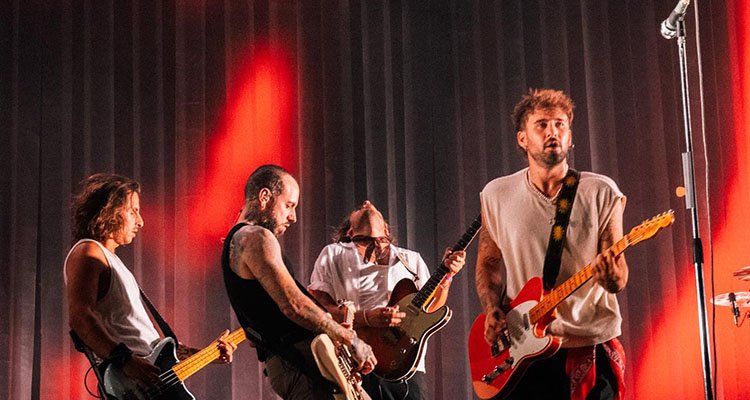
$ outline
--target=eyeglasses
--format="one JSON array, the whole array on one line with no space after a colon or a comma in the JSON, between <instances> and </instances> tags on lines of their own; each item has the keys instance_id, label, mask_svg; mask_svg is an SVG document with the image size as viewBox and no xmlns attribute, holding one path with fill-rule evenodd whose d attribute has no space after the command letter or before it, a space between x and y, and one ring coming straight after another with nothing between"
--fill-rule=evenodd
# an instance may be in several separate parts
<instances>
[{"instance_id":1,"label":"eyeglasses","mask_svg":"<svg viewBox=\"0 0 750 400\"><path fill-rule=\"evenodd\" d=\"M391 238L387 236L382 236L376 237L361 235L355 235L349 239L356 244L363 246L367 246L371 243L384 244L391 244Z\"/></svg>"}]
</instances>

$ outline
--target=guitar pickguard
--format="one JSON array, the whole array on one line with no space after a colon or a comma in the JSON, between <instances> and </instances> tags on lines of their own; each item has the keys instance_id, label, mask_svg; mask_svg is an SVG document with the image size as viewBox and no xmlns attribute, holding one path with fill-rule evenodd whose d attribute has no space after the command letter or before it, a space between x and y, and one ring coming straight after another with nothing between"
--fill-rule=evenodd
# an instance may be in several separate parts
<instances>
[{"instance_id":1,"label":"guitar pickguard","mask_svg":"<svg viewBox=\"0 0 750 400\"><path fill-rule=\"evenodd\" d=\"M452 315L452 311L446 306L440 308L434 312L428 313L415 307L411 303L416 294L412 293L403 297L397 304L400 310L404 312L406 316L399 327L381 328L362 328L358 330L359 337L372 346L374 352L378 358L378 364L375 369L375 373L385 379L396 381L410 378L415 372L429 337L447 324Z\"/></svg>"},{"instance_id":2,"label":"guitar pickguard","mask_svg":"<svg viewBox=\"0 0 750 400\"><path fill-rule=\"evenodd\" d=\"M105 371L104 376L104 387L108 395L121 400L195 400L194 396L190 393L182 382L178 381L161 392L155 393L149 392L130 378L120 369L110 365ZM152 353L144 358L151 363L158 367L161 372L167 371L173 367L178 361L176 354L176 347L174 341L170 338L165 338L159 342Z\"/></svg>"}]
</instances>

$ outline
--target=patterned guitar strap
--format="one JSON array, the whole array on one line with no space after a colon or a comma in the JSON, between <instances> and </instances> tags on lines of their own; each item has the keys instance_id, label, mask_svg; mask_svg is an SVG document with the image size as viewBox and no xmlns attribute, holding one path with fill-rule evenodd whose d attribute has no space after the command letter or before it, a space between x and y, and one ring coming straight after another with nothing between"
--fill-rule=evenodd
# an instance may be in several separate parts
<instances>
[{"instance_id":1,"label":"patterned guitar strap","mask_svg":"<svg viewBox=\"0 0 750 400\"><path fill-rule=\"evenodd\" d=\"M563 184L556 202L556 209L555 220L550 233L549 242L546 253L543 272L543 281L545 291L549 291L553 288L560 271L562 251L565 243L567 228L570 220L570 216L580 179L580 173L570 167L562 182Z\"/></svg>"},{"instance_id":2,"label":"patterned guitar strap","mask_svg":"<svg viewBox=\"0 0 750 400\"><path fill-rule=\"evenodd\" d=\"M562 249L564 245L571 212L580 179L580 173L570 168L563 181L563 185L556 203L556 210L555 221L551 231L544 265L543 278L545 292L553 288L558 275L561 264ZM566 358L566 373L570 378L571 391L569 396L573 400L582 400L586 399L590 390L594 387L596 379L596 372L595 361L596 357L595 346L588 346L580 348L569 349ZM617 377L618 389L614 399L619 400L623 398L624 381L623 377L624 365L624 352L619 341L616 338L602 344L613 372Z\"/></svg>"}]
</instances>

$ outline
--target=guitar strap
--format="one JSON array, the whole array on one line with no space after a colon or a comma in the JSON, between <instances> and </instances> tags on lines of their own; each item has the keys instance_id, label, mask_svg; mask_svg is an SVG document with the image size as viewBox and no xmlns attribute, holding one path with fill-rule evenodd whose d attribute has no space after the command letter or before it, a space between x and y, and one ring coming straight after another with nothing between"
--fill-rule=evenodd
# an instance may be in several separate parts
<instances>
[{"instance_id":1,"label":"guitar strap","mask_svg":"<svg viewBox=\"0 0 750 400\"><path fill-rule=\"evenodd\" d=\"M139 287L141 298L149 310L152 316L157 323L159 327L163 334L167 337L171 337L175 342L175 344L179 346L179 342L174 332L160 314L141 288Z\"/></svg>"},{"instance_id":2,"label":"guitar strap","mask_svg":"<svg viewBox=\"0 0 750 400\"><path fill-rule=\"evenodd\" d=\"M555 220L551 230L544 263L543 276L544 289L548 291L553 288L560 271L562 251L565 243L567 228L570 220L570 216L580 179L580 173L570 167L567 173L563 180L563 184L556 202L556 209Z\"/></svg>"},{"instance_id":3,"label":"guitar strap","mask_svg":"<svg viewBox=\"0 0 750 400\"><path fill-rule=\"evenodd\" d=\"M419 281L419 277L417 272L411 267L406 257L406 255L399 251L396 251L396 255L399 260L405 268L412 276L414 282L418 282Z\"/></svg>"}]
</instances>

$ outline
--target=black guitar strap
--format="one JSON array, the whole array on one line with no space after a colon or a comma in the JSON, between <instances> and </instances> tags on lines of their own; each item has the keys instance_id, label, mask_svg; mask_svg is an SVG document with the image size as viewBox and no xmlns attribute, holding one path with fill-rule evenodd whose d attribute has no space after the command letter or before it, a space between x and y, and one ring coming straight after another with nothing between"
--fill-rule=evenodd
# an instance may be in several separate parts
<instances>
[{"instance_id":1,"label":"black guitar strap","mask_svg":"<svg viewBox=\"0 0 750 400\"><path fill-rule=\"evenodd\" d=\"M159 326L159 327L163 334L167 337L171 337L175 342L175 344L179 345L179 342L175 334L168 324L163 318L149 299L140 287L139 288L140 294L143 301L149 310L152 316Z\"/></svg>"},{"instance_id":2,"label":"black guitar strap","mask_svg":"<svg viewBox=\"0 0 750 400\"><path fill-rule=\"evenodd\" d=\"M563 180L563 184L556 202L556 209L555 220L550 233L549 242L544 262L543 277L544 288L547 292L552 289L559 274L561 263L562 250L565 243L567 228L570 220L570 216L580 179L580 173L570 167L567 173Z\"/></svg>"}]
</instances>

